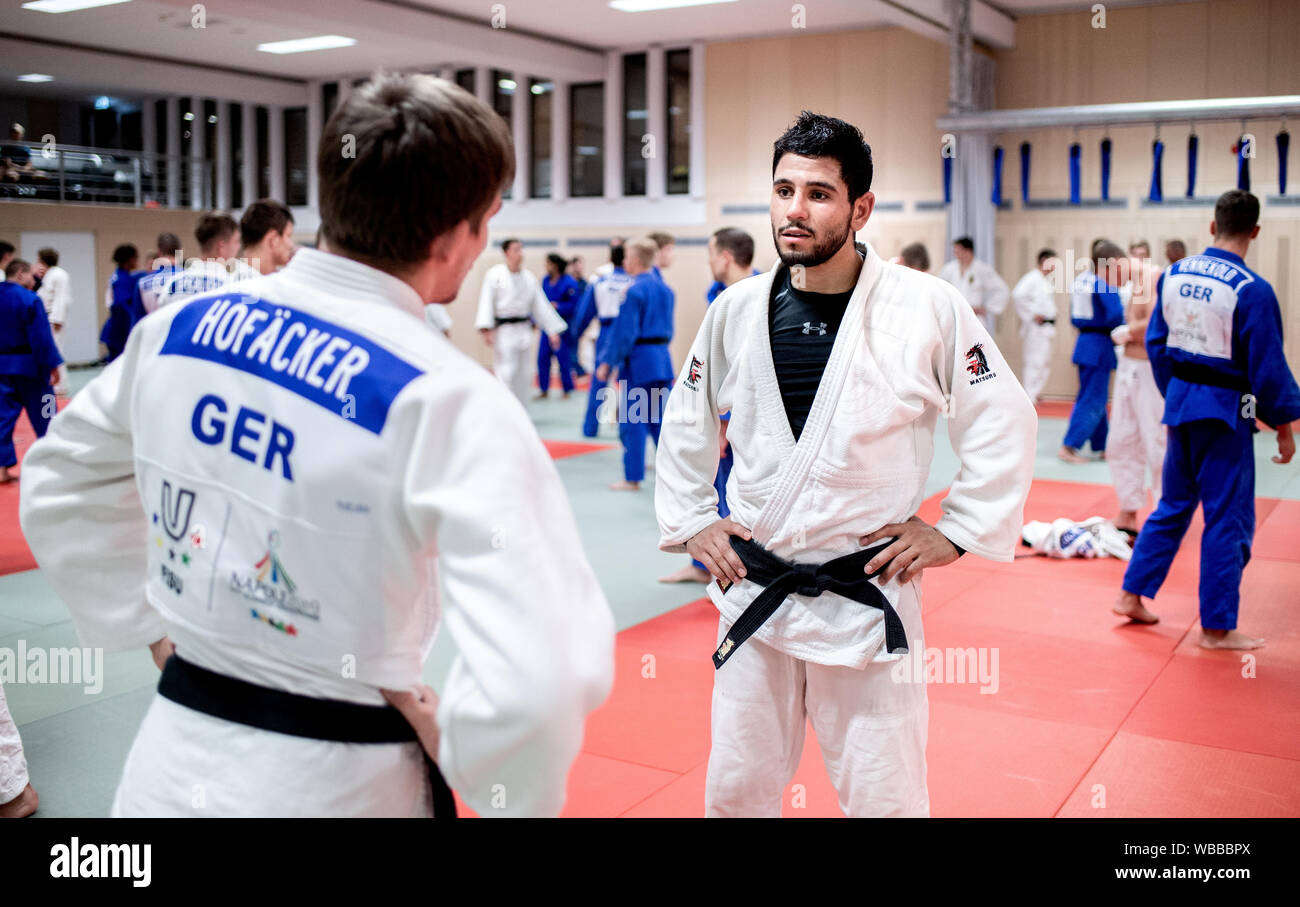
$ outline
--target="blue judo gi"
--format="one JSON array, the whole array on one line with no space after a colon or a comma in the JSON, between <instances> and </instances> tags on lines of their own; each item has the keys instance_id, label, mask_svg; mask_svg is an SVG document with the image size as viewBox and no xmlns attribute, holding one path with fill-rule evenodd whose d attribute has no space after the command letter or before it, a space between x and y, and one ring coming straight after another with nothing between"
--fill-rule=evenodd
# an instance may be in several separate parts
<instances>
[{"instance_id":1,"label":"blue judo gi","mask_svg":"<svg viewBox=\"0 0 1300 907\"><path fill-rule=\"evenodd\" d=\"M642 482L645 472L645 451L647 432L658 443L662 410L666 403L667 392L675 378L669 349L674 327L674 295L664 282L648 271L637 275L632 281L614 324L610 341L598 363L619 369L619 379L624 390L620 395L620 437L623 443L625 479L629 482Z\"/></svg>"},{"instance_id":2,"label":"blue judo gi","mask_svg":"<svg viewBox=\"0 0 1300 907\"><path fill-rule=\"evenodd\" d=\"M601 363L613 336L612 328L632 280L622 267L616 267L609 274L595 277L589 284L578 307L570 327L573 337L574 348L594 317L599 319L600 329L595 348L595 363ZM588 400L582 431L585 437L596 437L599 425L598 410L604 396L605 382L599 380L592 374Z\"/></svg>"},{"instance_id":3,"label":"blue judo gi","mask_svg":"<svg viewBox=\"0 0 1300 907\"><path fill-rule=\"evenodd\" d=\"M138 282L144 272L131 272L123 268L117 268L110 281L110 296L109 315L101 331L100 340L108 350L103 362L111 362L119 356L123 350L132 327L145 314L138 292Z\"/></svg>"},{"instance_id":4,"label":"blue judo gi","mask_svg":"<svg viewBox=\"0 0 1300 907\"><path fill-rule=\"evenodd\" d=\"M1226 631L1236 628L1242 571L1249 559L1255 520L1253 438L1256 418L1274 427L1300 419L1300 390L1285 360L1280 309L1274 290L1237 255L1211 246L1204 253L1180 260L1163 273L1157 284L1157 303L1147 328L1146 345L1154 375L1166 402L1163 422L1169 427L1161 501L1142 529L1123 579L1124 591L1153 599L1159 591L1199 502L1204 513L1199 590L1201 628Z\"/></svg>"},{"instance_id":5,"label":"blue judo gi","mask_svg":"<svg viewBox=\"0 0 1300 907\"><path fill-rule=\"evenodd\" d=\"M13 432L20 413L25 410L37 436L43 437L53 413L54 393L51 384L51 373L64 361L57 349L43 302L35 293L11 281L0 281L0 468L18 465L13 440Z\"/></svg>"},{"instance_id":6,"label":"blue judo gi","mask_svg":"<svg viewBox=\"0 0 1300 907\"><path fill-rule=\"evenodd\" d=\"M546 337L541 338L538 351L538 386L542 394L548 393L551 379L551 364L553 356L558 362L562 387L565 394L572 391L574 386L572 370L576 341L571 331L567 329L560 334L560 347L553 351ZM554 282L548 274L542 281L542 289L560 316L568 323L573 320L580 300L578 283L566 273Z\"/></svg>"},{"instance_id":7,"label":"blue judo gi","mask_svg":"<svg viewBox=\"0 0 1300 907\"><path fill-rule=\"evenodd\" d=\"M1072 296L1071 321L1080 332L1071 361L1078 367L1080 390L1072 409L1064 441L1064 446L1078 450L1088 441L1094 453L1105 451L1108 428L1106 409L1110 375L1118 364L1109 333L1124 322L1123 304L1116 290L1095 274L1086 276L1092 281L1090 291L1075 287Z\"/></svg>"}]
</instances>

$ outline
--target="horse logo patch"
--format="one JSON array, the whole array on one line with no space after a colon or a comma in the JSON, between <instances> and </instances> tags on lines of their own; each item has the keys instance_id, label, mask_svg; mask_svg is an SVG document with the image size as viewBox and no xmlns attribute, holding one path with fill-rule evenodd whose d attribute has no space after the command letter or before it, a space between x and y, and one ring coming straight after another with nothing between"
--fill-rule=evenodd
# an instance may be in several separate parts
<instances>
[{"instance_id":1,"label":"horse logo patch","mask_svg":"<svg viewBox=\"0 0 1300 907\"><path fill-rule=\"evenodd\" d=\"M699 391L699 381L701 380L704 366L703 361L692 355L686 378L683 382L685 386L694 391Z\"/></svg>"},{"instance_id":2,"label":"horse logo patch","mask_svg":"<svg viewBox=\"0 0 1300 907\"><path fill-rule=\"evenodd\" d=\"M996 373L991 370L984 352L982 343L977 343L965 353L967 361L966 369L971 376L970 383L972 385L996 377Z\"/></svg>"}]
</instances>

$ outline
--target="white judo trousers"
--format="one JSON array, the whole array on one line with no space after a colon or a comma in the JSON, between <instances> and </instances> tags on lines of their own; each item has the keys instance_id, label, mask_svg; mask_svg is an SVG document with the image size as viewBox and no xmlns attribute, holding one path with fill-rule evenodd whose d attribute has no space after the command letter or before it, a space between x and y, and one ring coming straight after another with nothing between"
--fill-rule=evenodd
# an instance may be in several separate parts
<instances>
[{"instance_id":1,"label":"white judo trousers","mask_svg":"<svg viewBox=\"0 0 1300 907\"><path fill-rule=\"evenodd\" d=\"M2 684L0 687L0 804L8 803L18 797L29 783L28 770L18 729L9 711Z\"/></svg>"},{"instance_id":2,"label":"white judo trousers","mask_svg":"<svg viewBox=\"0 0 1300 907\"><path fill-rule=\"evenodd\" d=\"M1050 363L1055 329L1053 325L1022 324L1021 331L1023 356L1022 379L1024 390L1031 400L1037 401L1041 395L1050 375Z\"/></svg>"},{"instance_id":3,"label":"white judo trousers","mask_svg":"<svg viewBox=\"0 0 1300 907\"><path fill-rule=\"evenodd\" d=\"M523 322L499 325L495 330L493 344L493 372L520 402L527 400L533 387L533 378L536 373L536 343L549 341L545 336L538 338L531 324Z\"/></svg>"},{"instance_id":4,"label":"white judo trousers","mask_svg":"<svg viewBox=\"0 0 1300 907\"><path fill-rule=\"evenodd\" d=\"M536 276L523 268L513 272L504 264L496 264L486 272L474 323L478 329L493 331L493 371L519 401L525 401L529 396L536 367L535 342L549 343L546 336L535 339L533 323L540 327L543 335L559 334L568 326L548 300ZM528 318L532 321L517 321L501 324L499 318Z\"/></svg>"},{"instance_id":5,"label":"white judo trousers","mask_svg":"<svg viewBox=\"0 0 1300 907\"><path fill-rule=\"evenodd\" d=\"M1111 407L1109 436L1107 442L1107 457L1121 510L1141 510L1147 505L1147 488L1151 488L1154 505L1161 497L1161 478L1166 447L1167 429L1163 423L1164 401L1155 382L1149 360L1120 355L1117 369Z\"/></svg>"},{"instance_id":6,"label":"white judo trousers","mask_svg":"<svg viewBox=\"0 0 1300 907\"><path fill-rule=\"evenodd\" d=\"M735 283L711 304L667 404L656 462L656 504L662 551L683 552L687 541L717 520L717 435L720 413L731 412L728 435L736 460L725 493L733 521L750 529L754 541L785 561L815 565L861 549L859 537L914 515L924 499L938 418L947 413L949 439L961 464L934 528L973 556L1009 562L1014 555L1032 471L1037 421L1032 405L972 308L952 286L934 277L883 261L862 245L863 264L804 428L797 440L789 427L771 354L767 311L776 270ZM873 583L900 615L912 654L887 651L883 611L828 591L818 597L793 593L715 673L712 748L706 785L707 815L771 816L780 814L783 794L800 757L806 722L812 723L844 811L853 816L928 815L924 754L928 719L924 685L895 682L892 674L901 659L924 658L918 583L894 580ZM720 613L720 636L763 590L746 579L722 592L715 580L706 589Z\"/></svg>"},{"instance_id":7,"label":"white judo trousers","mask_svg":"<svg viewBox=\"0 0 1300 907\"><path fill-rule=\"evenodd\" d=\"M716 673L712 705L712 746L706 779L706 817L777 817L797 814L800 803L790 785L801 760L807 724L811 723L842 812L849 817L928 817L929 807L925 754L928 730L928 702L925 684L895 680L915 676L910 668L900 669L896 662L872 662L861 668L825 665L795 658L751 637ZM903 659L924 658L918 583L914 581L901 590L899 610L912 651ZM719 626L718 645L731 626L723 619Z\"/></svg>"}]
</instances>

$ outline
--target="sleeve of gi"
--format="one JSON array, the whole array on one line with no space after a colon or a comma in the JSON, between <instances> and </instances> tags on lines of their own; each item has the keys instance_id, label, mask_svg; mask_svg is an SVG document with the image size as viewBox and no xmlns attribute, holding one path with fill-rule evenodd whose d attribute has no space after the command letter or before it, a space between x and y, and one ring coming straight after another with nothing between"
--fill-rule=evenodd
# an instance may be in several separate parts
<instances>
[{"instance_id":1,"label":"sleeve of gi","mask_svg":"<svg viewBox=\"0 0 1300 907\"><path fill-rule=\"evenodd\" d=\"M51 323L61 325L65 323L70 304L70 280L65 272L59 272L52 296L49 318Z\"/></svg>"},{"instance_id":2,"label":"sleeve of gi","mask_svg":"<svg viewBox=\"0 0 1300 907\"><path fill-rule=\"evenodd\" d=\"M1009 288L1003 279L991 265L986 268L984 292L985 306L988 312L994 316L999 315L1005 310L1009 295Z\"/></svg>"},{"instance_id":3,"label":"sleeve of gi","mask_svg":"<svg viewBox=\"0 0 1300 907\"><path fill-rule=\"evenodd\" d=\"M539 282L534 278L533 282L535 289L532 314L534 319L543 332L548 335L560 334L566 330L567 324L548 299Z\"/></svg>"},{"instance_id":4,"label":"sleeve of gi","mask_svg":"<svg viewBox=\"0 0 1300 907\"><path fill-rule=\"evenodd\" d=\"M19 511L22 531L45 577L71 612L82 644L114 651L143 647L160 639L167 633L162 616L147 603L145 592L147 573L147 523L136 485L131 430L134 388L145 332L136 331L128 342L126 351L78 393L52 422L46 435L32 446L24 460Z\"/></svg>"},{"instance_id":5,"label":"sleeve of gi","mask_svg":"<svg viewBox=\"0 0 1300 907\"><path fill-rule=\"evenodd\" d=\"M1017 313L1021 321L1027 323L1033 323L1036 314L1035 297L1032 281L1034 276L1033 272L1029 272L1019 280L1012 292L1012 299Z\"/></svg>"},{"instance_id":6,"label":"sleeve of gi","mask_svg":"<svg viewBox=\"0 0 1300 907\"><path fill-rule=\"evenodd\" d=\"M476 328L480 330L490 330L495 327L494 288L496 271L495 267L489 269L484 278L480 294L475 323Z\"/></svg>"},{"instance_id":7,"label":"sleeve of gi","mask_svg":"<svg viewBox=\"0 0 1300 907\"><path fill-rule=\"evenodd\" d=\"M563 806L567 774L580 748L586 716L606 698L612 683L614 622L588 561L559 475L522 408L497 385L475 382L445 390L436 406L423 406L404 482L409 518L421 543L436 545L445 594L444 621L459 650L441 694L437 717L441 732L438 762L447 779L471 807L484 816L555 816Z\"/></svg>"},{"instance_id":8,"label":"sleeve of gi","mask_svg":"<svg viewBox=\"0 0 1300 907\"><path fill-rule=\"evenodd\" d=\"M685 542L719 519L717 492L713 484L718 467L720 422L717 401L719 389L729 370L723 338L728 302L725 292L709 307L665 408L656 458L655 507L661 534L659 545L661 550L673 553L685 552Z\"/></svg>"},{"instance_id":9,"label":"sleeve of gi","mask_svg":"<svg viewBox=\"0 0 1300 907\"><path fill-rule=\"evenodd\" d=\"M640 287L633 285L628 290L615 321L611 326L609 343L604 344L598 364L606 364L618 368L630 353L638 336L642 310L645 304L645 291Z\"/></svg>"},{"instance_id":10,"label":"sleeve of gi","mask_svg":"<svg viewBox=\"0 0 1300 907\"><path fill-rule=\"evenodd\" d=\"M39 301L31 306L32 318L27 327L28 341L40 371L40 376L48 378L50 372L65 361L58 350L44 306Z\"/></svg>"},{"instance_id":11,"label":"sleeve of gi","mask_svg":"<svg viewBox=\"0 0 1300 907\"><path fill-rule=\"evenodd\" d=\"M1287 363L1283 343L1283 327L1279 304L1273 291L1266 286L1257 285L1244 288L1253 298L1250 305L1238 305L1234 313L1234 331L1244 348L1251 393L1256 397L1257 412L1261 421L1274 428L1300 419L1300 390Z\"/></svg>"},{"instance_id":12,"label":"sleeve of gi","mask_svg":"<svg viewBox=\"0 0 1300 907\"><path fill-rule=\"evenodd\" d=\"M1167 347L1168 327L1163 314L1162 300L1164 275L1160 276L1156 283L1155 304L1148 322L1145 338L1145 345L1153 373L1153 377L1162 396L1167 395L1167 387L1171 377L1171 364Z\"/></svg>"},{"instance_id":13,"label":"sleeve of gi","mask_svg":"<svg viewBox=\"0 0 1300 907\"><path fill-rule=\"evenodd\" d=\"M934 527L956 545L991 561L1012 561L1023 523L1023 509L1032 477L1037 438L1037 418L1034 407L979 319L956 291L951 291L938 309L939 343L934 344L933 372L948 400L948 431L952 448L961 465L942 506L944 514Z\"/></svg>"}]
</instances>

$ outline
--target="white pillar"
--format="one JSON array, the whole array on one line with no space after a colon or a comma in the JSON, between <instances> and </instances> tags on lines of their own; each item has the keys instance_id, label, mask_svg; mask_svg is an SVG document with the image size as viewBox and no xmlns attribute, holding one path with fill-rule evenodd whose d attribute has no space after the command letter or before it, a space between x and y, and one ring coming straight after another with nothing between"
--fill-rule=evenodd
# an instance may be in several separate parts
<instances>
[{"instance_id":1,"label":"white pillar","mask_svg":"<svg viewBox=\"0 0 1300 907\"><path fill-rule=\"evenodd\" d=\"M570 102L570 83L553 79L551 137L552 176L551 180L553 201L563 201L569 197L570 166L571 157L570 128L571 119Z\"/></svg>"},{"instance_id":2,"label":"white pillar","mask_svg":"<svg viewBox=\"0 0 1300 907\"><path fill-rule=\"evenodd\" d=\"M242 164L241 169L243 189L241 204L246 207L258 198L259 168L258 153L256 105L246 101L242 106L241 120L242 124L241 142L242 146Z\"/></svg>"},{"instance_id":3,"label":"white pillar","mask_svg":"<svg viewBox=\"0 0 1300 907\"><path fill-rule=\"evenodd\" d=\"M510 76L515 82L512 105L512 128L516 159L516 174L512 194L513 201L521 202L528 198L531 185L531 145L529 132L530 96L526 75L517 71Z\"/></svg>"},{"instance_id":4,"label":"white pillar","mask_svg":"<svg viewBox=\"0 0 1300 907\"><path fill-rule=\"evenodd\" d=\"M474 93L479 100L491 107L493 96L492 83L492 69L484 66L476 66L475 71Z\"/></svg>"},{"instance_id":5,"label":"white pillar","mask_svg":"<svg viewBox=\"0 0 1300 907\"><path fill-rule=\"evenodd\" d=\"M141 116L142 150L145 154L143 171L150 174L155 169L153 159L149 155L156 154L158 150L158 141L156 123L155 98L145 98L141 104Z\"/></svg>"},{"instance_id":6,"label":"white pillar","mask_svg":"<svg viewBox=\"0 0 1300 907\"><path fill-rule=\"evenodd\" d=\"M603 130L604 164L603 194L607 198L621 198L623 185L623 150L624 132L622 95L623 91L623 70L622 53L610 50L606 55L606 74L604 84L604 126Z\"/></svg>"},{"instance_id":7,"label":"white pillar","mask_svg":"<svg viewBox=\"0 0 1300 907\"><path fill-rule=\"evenodd\" d=\"M307 204L310 209L319 210L319 176L316 163L324 124L324 115L322 85L319 81L308 82L306 137ZM336 149L340 154L342 149Z\"/></svg>"},{"instance_id":8,"label":"white pillar","mask_svg":"<svg viewBox=\"0 0 1300 907\"><path fill-rule=\"evenodd\" d=\"M199 96L191 97L190 111L194 118L188 123L191 134L190 149L190 206L192 210L202 210L210 204L210 200L206 198L205 188L206 140L207 125L205 111L205 99Z\"/></svg>"},{"instance_id":9,"label":"white pillar","mask_svg":"<svg viewBox=\"0 0 1300 907\"><path fill-rule=\"evenodd\" d=\"M287 204L285 161L284 108L278 105L268 105L268 139L269 191L270 197Z\"/></svg>"},{"instance_id":10,"label":"white pillar","mask_svg":"<svg viewBox=\"0 0 1300 907\"><path fill-rule=\"evenodd\" d=\"M216 115L218 120L216 126L216 207L221 210L230 210L233 206L232 161L230 111L230 103L225 101L218 101L216 105Z\"/></svg>"},{"instance_id":11,"label":"white pillar","mask_svg":"<svg viewBox=\"0 0 1300 907\"><path fill-rule=\"evenodd\" d=\"M167 206L174 208L180 206L182 173L183 165L181 155L181 116L178 97L168 97L165 104L167 155L166 164Z\"/></svg>"},{"instance_id":12,"label":"white pillar","mask_svg":"<svg viewBox=\"0 0 1300 907\"><path fill-rule=\"evenodd\" d=\"M651 46L647 52L647 84L646 88L647 108L647 133L653 137L654 155L646 160L647 169L646 180L646 197L652 199L664 198L666 183L667 137L665 52L662 46Z\"/></svg>"},{"instance_id":13,"label":"white pillar","mask_svg":"<svg viewBox=\"0 0 1300 907\"><path fill-rule=\"evenodd\" d=\"M703 200L705 195L705 132L707 120L705 113L705 71L706 61L705 43L696 41L690 47L690 87L691 109L689 128L690 165L689 180L689 193L692 199Z\"/></svg>"}]
</instances>

